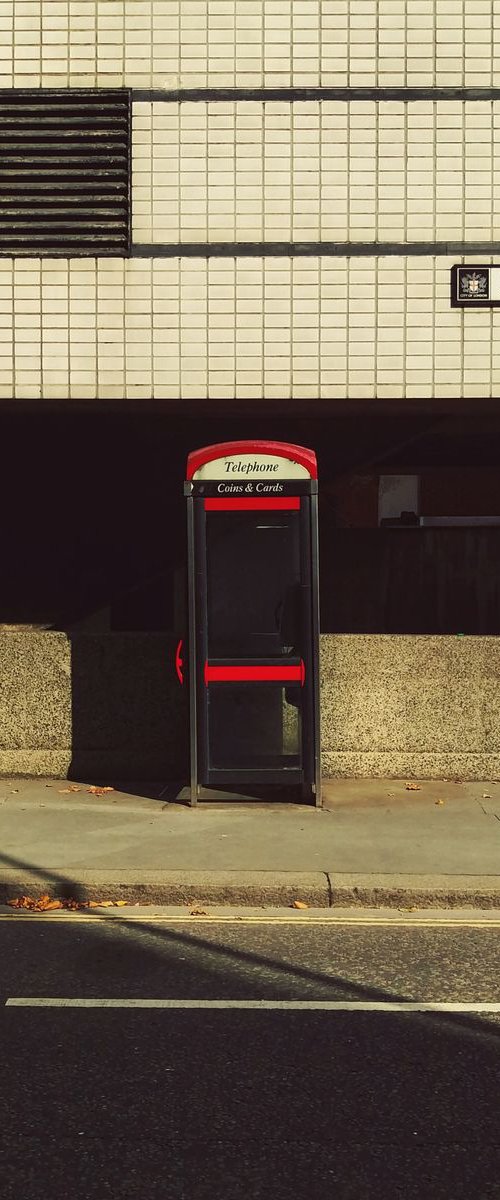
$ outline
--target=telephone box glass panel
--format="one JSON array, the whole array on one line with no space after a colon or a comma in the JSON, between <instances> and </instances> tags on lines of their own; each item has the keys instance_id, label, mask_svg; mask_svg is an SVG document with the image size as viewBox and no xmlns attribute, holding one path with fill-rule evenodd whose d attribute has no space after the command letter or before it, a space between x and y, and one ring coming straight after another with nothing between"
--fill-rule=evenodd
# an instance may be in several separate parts
<instances>
[{"instance_id":1,"label":"telephone box glass panel","mask_svg":"<svg viewBox=\"0 0 500 1200\"><path fill-rule=\"evenodd\" d=\"M221 770L268 769L275 770L300 767L300 689L296 687L288 689L278 684L239 684L222 683L208 687L209 767Z\"/></svg>"},{"instance_id":2,"label":"telephone box glass panel","mask_svg":"<svg viewBox=\"0 0 500 1200\"><path fill-rule=\"evenodd\" d=\"M280 656L299 652L300 632L297 591L300 587L300 573L299 512L222 512L207 513L207 629L209 658L231 656Z\"/></svg>"}]
</instances>

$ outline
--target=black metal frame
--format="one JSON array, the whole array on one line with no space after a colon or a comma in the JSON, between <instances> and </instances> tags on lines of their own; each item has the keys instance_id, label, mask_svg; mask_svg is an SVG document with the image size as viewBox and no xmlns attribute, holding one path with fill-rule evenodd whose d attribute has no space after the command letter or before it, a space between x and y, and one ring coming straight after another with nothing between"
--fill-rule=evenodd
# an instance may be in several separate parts
<instances>
[{"instance_id":1,"label":"black metal frame","mask_svg":"<svg viewBox=\"0 0 500 1200\"><path fill-rule=\"evenodd\" d=\"M254 768L250 771L209 767L207 756L209 740L208 707L205 698L206 685L202 676L203 665L208 659L207 612L206 520L203 495L214 490L213 485L186 484L187 504L189 631L188 657L190 712L190 805L195 806L206 789L244 785L248 789L254 783L258 789L264 785L300 786L304 797L312 798L317 808L321 806L319 643L318 531L317 482L299 480L283 484L287 494L293 491L301 495L300 534L301 578L307 580L308 598L302 609L305 620L304 641L309 646L301 707L302 729L306 728L307 734L301 745L302 766L282 769Z\"/></svg>"},{"instance_id":2,"label":"black metal frame","mask_svg":"<svg viewBox=\"0 0 500 1200\"><path fill-rule=\"evenodd\" d=\"M465 297L461 298L458 291L459 287L459 273L463 271L476 272L490 272L492 268L495 264L462 263L456 264L451 268L451 293L450 297L451 307L463 309L478 308L488 309L489 308L500 308L500 300L493 300L488 297L484 298L469 298Z\"/></svg>"}]
</instances>

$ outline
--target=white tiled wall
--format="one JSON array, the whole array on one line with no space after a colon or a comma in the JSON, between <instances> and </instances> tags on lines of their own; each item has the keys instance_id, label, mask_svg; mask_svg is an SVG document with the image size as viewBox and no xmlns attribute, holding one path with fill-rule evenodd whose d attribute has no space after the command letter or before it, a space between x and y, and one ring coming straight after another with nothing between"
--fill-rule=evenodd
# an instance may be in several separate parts
<instances>
[{"instance_id":1,"label":"white tiled wall","mask_svg":"<svg viewBox=\"0 0 500 1200\"><path fill-rule=\"evenodd\" d=\"M360 397L364 398L485 397L500 392L500 310L464 311L449 308L449 272L451 261L443 258L278 258L117 260L0 260L0 397L118 399L122 397L274 399Z\"/></svg>"},{"instance_id":2,"label":"white tiled wall","mask_svg":"<svg viewBox=\"0 0 500 1200\"><path fill-rule=\"evenodd\" d=\"M443 257L323 257L100 259L0 259L0 398L156 398L287 399L483 397L500 394L499 310L461 311L450 308L450 259ZM133 225L135 242L274 241L367 241L498 240L500 185L498 153L500 102L450 101L182 102L133 102ZM423 86L500 85L500 0L0 0L0 87L154 87Z\"/></svg>"},{"instance_id":3,"label":"white tiled wall","mask_svg":"<svg viewBox=\"0 0 500 1200\"><path fill-rule=\"evenodd\" d=\"M133 235L138 242L269 240L395 241L498 238L500 233L500 102L422 101L415 102L325 101L296 102L135 103L133 107Z\"/></svg>"},{"instance_id":4,"label":"white tiled wall","mask_svg":"<svg viewBox=\"0 0 500 1200\"><path fill-rule=\"evenodd\" d=\"M500 0L0 0L0 86L154 86L170 88L208 86L397 86L498 85L500 81Z\"/></svg>"}]
</instances>

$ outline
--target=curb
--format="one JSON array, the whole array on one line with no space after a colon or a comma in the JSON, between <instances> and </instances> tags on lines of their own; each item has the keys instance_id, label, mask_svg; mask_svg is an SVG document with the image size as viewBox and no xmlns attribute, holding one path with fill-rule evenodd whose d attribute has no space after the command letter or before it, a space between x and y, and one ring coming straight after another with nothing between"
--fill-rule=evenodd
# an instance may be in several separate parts
<instances>
[{"instance_id":1,"label":"curb","mask_svg":"<svg viewBox=\"0 0 500 1200\"><path fill-rule=\"evenodd\" d=\"M444 909L468 907L483 909L497 908L500 903L500 875L463 876L457 875L407 875L373 874L369 875L332 873L328 876L331 888L330 907L439 908Z\"/></svg>"},{"instance_id":2,"label":"curb","mask_svg":"<svg viewBox=\"0 0 500 1200\"><path fill-rule=\"evenodd\" d=\"M187 905L199 903L233 906L260 906L287 907L296 899L301 899L310 907L327 908L330 904L330 890L327 874L322 872L309 873L261 871L250 872L208 871L180 871L87 870L72 874L41 869L35 873L31 870L0 870L0 904L21 895L38 896L45 893L54 898L84 900L115 899L126 900L128 904Z\"/></svg>"},{"instance_id":3,"label":"curb","mask_svg":"<svg viewBox=\"0 0 500 1200\"><path fill-rule=\"evenodd\" d=\"M481 909L500 908L500 875L479 876L369 875L320 872L285 872L263 871L239 872L217 871L175 871L89 870L72 874L41 868L37 870L0 870L0 904L23 895L39 896L46 893L52 898L74 899L82 902L87 900L120 899L130 904L186 906L195 903L244 907L290 907L294 900L301 900L310 908L459 908L468 907Z\"/></svg>"}]
</instances>

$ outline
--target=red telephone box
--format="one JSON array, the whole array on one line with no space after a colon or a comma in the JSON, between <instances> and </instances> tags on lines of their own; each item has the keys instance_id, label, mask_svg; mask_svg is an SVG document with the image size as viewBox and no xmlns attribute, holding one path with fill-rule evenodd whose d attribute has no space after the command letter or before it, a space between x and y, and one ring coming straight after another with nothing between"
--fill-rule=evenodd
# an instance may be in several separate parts
<instances>
[{"instance_id":1,"label":"red telephone box","mask_svg":"<svg viewBox=\"0 0 500 1200\"><path fill-rule=\"evenodd\" d=\"M248 441L217 444L194 451L188 456L186 490L188 513L190 743L191 749L191 804L195 804L205 788L294 788L298 795L320 805L320 760L319 747L317 469L315 453L303 447L276 442Z\"/></svg>"}]
</instances>

